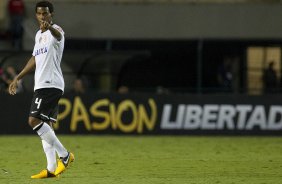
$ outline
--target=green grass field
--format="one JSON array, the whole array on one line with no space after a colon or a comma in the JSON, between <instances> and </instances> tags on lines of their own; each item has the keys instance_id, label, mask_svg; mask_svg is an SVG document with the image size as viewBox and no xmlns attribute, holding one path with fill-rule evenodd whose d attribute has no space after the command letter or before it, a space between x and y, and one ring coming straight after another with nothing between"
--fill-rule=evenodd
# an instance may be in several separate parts
<instances>
[{"instance_id":1,"label":"green grass field","mask_svg":"<svg viewBox=\"0 0 282 184\"><path fill-rule=\"evenodd\" d=\"M45 155L44 155L39 137L35 136L0 136L1 145L0 148L0 184L31 184L35 183L84 184L165 184L169 183L174 184L232 184L277 184L282 183L282 137L190 137L178 136L174 137L170 136L138 136L134 137L130 136L59 136L64 145L75 154L76 160L66 172L62 174L60 178L56 178L35 180L30 179L30 175L35 174L46 167Z\"/></svg>"}]
</instances>

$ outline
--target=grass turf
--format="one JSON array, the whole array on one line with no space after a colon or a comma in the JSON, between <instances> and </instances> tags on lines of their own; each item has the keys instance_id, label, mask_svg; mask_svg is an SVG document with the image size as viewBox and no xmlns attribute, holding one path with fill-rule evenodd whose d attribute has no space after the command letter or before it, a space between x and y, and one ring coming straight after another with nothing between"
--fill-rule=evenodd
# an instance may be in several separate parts
<instances>
[{"instance_id":1,"label":"grass turf","mask_svg":"<svg viewBox=\"0 0 282 184\"><path fill-rule=\"evenodd\" d=\"M217 137L151 136L59 136L63 144L75 154L76 160L66 172L62 174L60 178L55 178L36 180L30 179L30 175L35 174L46 167L46 163L40 140L37 136L0 136L0 184L31 184L35 183L82 184L88 184L92 183L103 184L145 184L149 183L160 184L165 184L169 183L174 184L207 184L235 184L239 183L248 184L277 184L282 183L282 137Z\"/></svg>"}]
</instances>

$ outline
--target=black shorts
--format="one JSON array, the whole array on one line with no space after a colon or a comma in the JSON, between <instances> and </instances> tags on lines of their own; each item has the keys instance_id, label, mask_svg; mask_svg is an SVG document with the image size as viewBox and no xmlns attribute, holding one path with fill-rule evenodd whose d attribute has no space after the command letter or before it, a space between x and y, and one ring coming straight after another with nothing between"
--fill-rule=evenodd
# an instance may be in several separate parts
<instances>
[{"instance_id":1,"label":"black shorts","mask_svg":"<svg viewBox=\"0 0 282 184\"><path fill-rule=\"evenodd\" d=\"M55 88L43 88L35 91L33 97L29 116L31 116L39 119L45 122L56 122L59 108L58 107L58 103L63 93L62 90Z\"/></svg>"}]
</instances>

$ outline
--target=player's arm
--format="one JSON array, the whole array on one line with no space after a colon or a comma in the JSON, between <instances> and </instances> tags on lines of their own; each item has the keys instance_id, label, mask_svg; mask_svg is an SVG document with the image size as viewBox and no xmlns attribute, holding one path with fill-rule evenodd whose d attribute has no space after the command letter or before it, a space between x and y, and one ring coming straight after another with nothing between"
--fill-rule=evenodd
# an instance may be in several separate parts
<instances>
[{"instance_id":1,"label":"player's arm","mask_svg":"<svg viewBox=\"0 0 282 184\"><path fill-rule=\"evenodd\" d=\"M27 63L23 69L14 79L9 86L9 94L14 95L16 94L16 92L18 85L18 81L21 79L27 74L35 69L36 65L35 61L35 57L33 56L32 56Z\"/></svg>"},{"instance_id":2,"label":"player's arm","mask_svg":"<svg viewBox=\"0 0 282 184\"><path fill-rule=\"evenodd\" d=\"M53 27L52 26L51 24L46 21L42 21L40 27L41 25L41 29L43 27L45 29L49 29L49 30L54 37L59 41L62 39L62 35L61 35L60 31Z\"/></svg>"},{"instance_id":3,"label":"player's arm","mask_svg":"<svg viewBox=\"0 0 282 184\"><path fill-rule=\"evenodd\" d=\"M49 29L52 35L59 41L62 39L62 36L60 32L55 28L51 26L50 25Z\"/></svg>"}]
</instances>

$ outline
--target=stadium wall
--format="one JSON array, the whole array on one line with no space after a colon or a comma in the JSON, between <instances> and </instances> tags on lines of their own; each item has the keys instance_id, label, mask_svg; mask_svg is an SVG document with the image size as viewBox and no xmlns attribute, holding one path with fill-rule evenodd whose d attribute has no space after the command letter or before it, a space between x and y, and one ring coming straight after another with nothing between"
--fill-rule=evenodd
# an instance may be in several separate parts
<instances>
[{"instance_id":1,"label":"stadium wall","mask_svg":"<svg viewBox=\"0 0 282 184\"><path fill-rule=\"evenodd\" d=\"M282 105L280 101L281 95L258 96L232 95L168 95L146 94L123 94L109 93L105 94L99 93L90 93L80 96L68 92L60 101L60 111L55 128L58 133L65 134L87 134L100 135L105 134L128 135L201 135L282 135L281 131L282 127ZM30 92L12 97L6 94L0 94L0 110L2 126L1 125L0 134L28 134L33 133L27 122L31 97L33 96Z\"/></svg>"},{"instance_id":2,"label":"stadium wall","mask_svg":"<svg viewBox=\"0 0 282 184\"><path fill-rule=\"evenodd\" d=\"M79 1L75 2L73 1L69 3L65 2L55 2L55 9L54 22L62 26L66 33L66 37L77 39L198 39L205 38L228 39L282 39L282 23L280 19L282 16L282 4L188 4L153 4L135 4L95 3L83 3ZM34 36L38 26L34 16L34 2L26 2L27 12L25 23L25 49L32 49L33 45Z\"/></svg>"}]
</instances>

